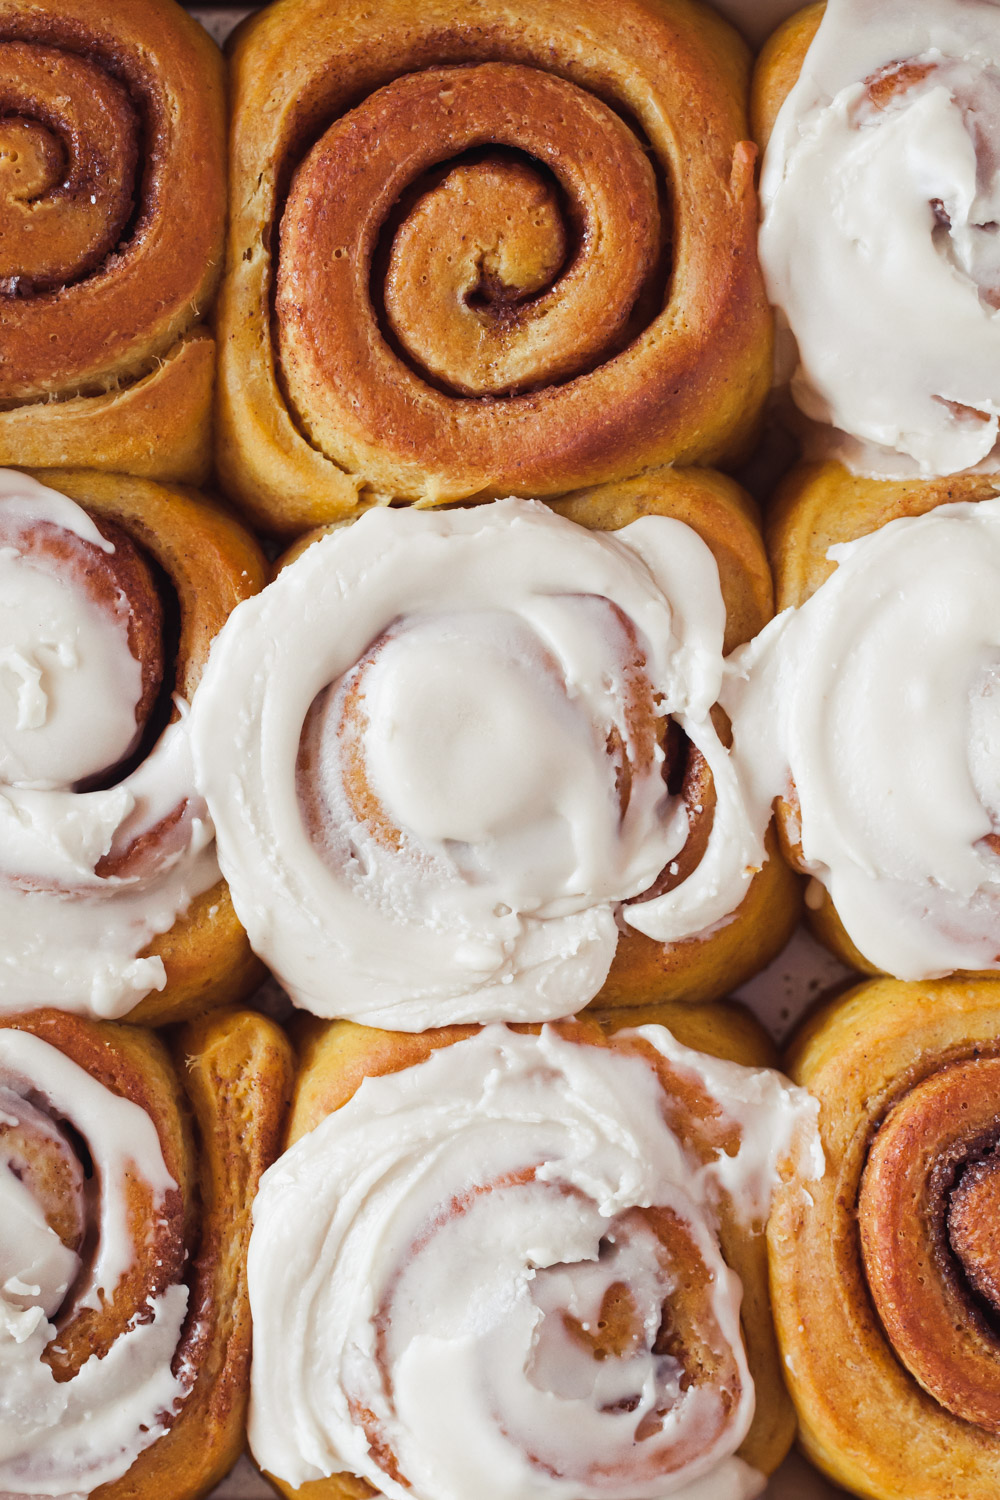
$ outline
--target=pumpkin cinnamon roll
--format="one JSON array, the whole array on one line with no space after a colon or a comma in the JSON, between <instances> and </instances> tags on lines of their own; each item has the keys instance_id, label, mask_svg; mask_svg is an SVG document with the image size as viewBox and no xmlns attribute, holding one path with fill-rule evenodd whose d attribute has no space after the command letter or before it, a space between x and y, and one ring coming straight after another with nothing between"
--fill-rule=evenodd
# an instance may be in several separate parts
<instances>
[{"instance_id":1,"label":"pumpkin cinnamon roll","mask_svg":"<svg viewBox=\"0 0 1000 1500\"><path fill-rule=\"evenodd\" d=\"M269 531L293 533L392 497L426 504L510 495L546 497L668 463L737 457L753 434L770 375L770 321L755 255L754 147L746 140L747 53L727 24L694 0L617 0L581 8L567 0L535 0L516 9L468 0L396 0L373 9L347 0L282 0L245 23L234 46L233 213L219 323L222 342L217 461L225 485Z\"/></svg>"},{"instance_id":2,"label":"pumpkin cinnamon roll","mask_svg":"<svg viewBox=\"0 0 1000 1500\"><path fill-rule=\"evenodd\" d=\"M773 957L797 919L795 882L750 824L727 747L728 727L716 710L726 649L753 632L769 611L770 580L747 500L721 476L668 473L573 499L564 515L519 499L445 512L379 509L300 546L269 588L236 611L214 646L191 718L197 776L217 828L220 860L251 942L302 1007L403 1031L463 1021L555 1019L573 1013L600 992L607 1003L713 998Z\"/></svg>"},{"instance_id":3,"label":"pumpkin cinnamon roll","mask_svg":"<svg viewBox=\"0 0 1000 1500\"><path fill-rule=\"evenodd\" d=\"M764 153L760 253L770 299L778 310L779 369L790 377L791 396L805 418L807 454L838 458L858 473L896 478L953 474L982 464L996 470L1000 385L1000 165L1000 13L995 6L956 0L834 0L802 10L777 31L761 55L754 85L755 130Z\"/></svg>"},{"instance_id":4,"label":"pumpkin cinnamon roll","mask_svg":"<svg viewBox=\"0 0 1000 1500\"><path fill-rule=\"evenodd\" d=\"M772 1297L785 1370L807 1455L841 1485L879 1500L988 1500L1000 1487L1000 1395L997 1318L1000 1302L996 1241L1000 987L995 982L906 984L887 980L862 985L812 1019L795 1041L788 1061L792 1076L818 1098L826 1173L804 1193L793 1185L779 1187L768 1231Z\"/></svg>"},{"instance_id":5,"label":"pumpkin cinnamon roll","mask_svg":"<svg viewBox=\"0 0 1000 1500\"><path fill-rule=\"evenodd\" d=\"M209 472L215 346L204 320L221 269L225 206L225 89L221 55L200 26L172 0L135 0L112 7L95 0L0 0L0 464L80 466L197 483Z\"/></svg>"},{"instance_id":6,"label":"pumpkin cinnamon roll","mask_svg":"<svg viewBox=\"0 0 1000 1500\"><path fill-rule=\"evenodd\" d=\"M50 1005L94 1015L165 1021L247 994L259 972L218 870L208 812L194 785L186 710L214 635L234 605L263 583L264 558L244 530L205 500L151 482L70 470L0 476L0 1015Z\"/></svg>"},{"instance_id":7,"label":"pumpkin cinnamon roll","mask_svg":"<svg viewBox=\"0 0 1000 1500\"><path fill-rule=\"evenodd\" d=\"M255 1337L249 1434L254 1457L283 1494L329 1500L374 1494L423 1500L654 1499L667 1496L753 1497L787 1450L792 1431L769 1319L762 1232L774 1186L784 1174L803 1180L818 1169L814 1104L777 1074L683 1046L661 1022L725 1057L759 1064L762 1038L741 1011L664 1007L635 1030L597 1018L528 1030L451 1028L417 1036L375 1032L345 1022L307 1027L286 1153L266 1175L255 1205L249 1271Z\"/></svg>"},{"instance_id":8,"label":"pumpkin cinnamon roll","mask_svg":"<svg viewBox=\"0 0 1000 1500\"><path fill-rule=\"evenodd\" d=\"M273 1022L246 1012L204 1019L179 1032L176 1062L151 1032L49 1011L0 1021L0 1491L11 1500L98 1494L105 1500L192 1500L206 1494L243 1448L251 1327L245 1281L250 1204L262 1172L276 1155L291 1078L289 1047Z\"/></svg>"},{"instance_id":9,"label":"pumpkin cinnamon roll","mask_svg":"<svg viewBox=\"0 0 1000 1500\"><path fill-rule=\"evenodd\" d=\"M935 482L863 480L830 463L803 467L789 476L774 506L769 535L782 613L753 644L733 657L723 701L732 717L741 780L761 823L777 797L779 832L792 865L812 877L805 904L817 932L846 962L860 969L914 979L1000 969L1000 795L997 754L1000 668L1000 504L995 481L982 475Z\"/></svg>"}]
</instances>

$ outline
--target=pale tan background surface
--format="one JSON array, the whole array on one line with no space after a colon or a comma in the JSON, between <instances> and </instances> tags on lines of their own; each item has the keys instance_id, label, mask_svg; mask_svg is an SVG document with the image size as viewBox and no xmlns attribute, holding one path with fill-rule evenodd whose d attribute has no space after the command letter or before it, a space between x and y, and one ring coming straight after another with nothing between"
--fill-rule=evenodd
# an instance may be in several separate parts
<instances>
[{"instance_id":1,"label":"pale tan background surface","mask_svg":"<svg viewBox=\"0 0 1000 1500\"><path fill-rule=\"evenodd\" d=\"M780 1042L792 1025L822 991L841 981L847 972L802 932L768 970L743 989L741 995ZM804 1460L794 1453L768 1486L764 1500L829 1500L844 1493L825 1482ZM759 43L780 19L798 7L799 0L712 0L716 7L739 25L751 43ZM210 1500L274 1500L275 1493L245 1459L213 1493ZM238 20L257 7L190 7L219 43L223 41Z\"/></svg>"}]
</instances>

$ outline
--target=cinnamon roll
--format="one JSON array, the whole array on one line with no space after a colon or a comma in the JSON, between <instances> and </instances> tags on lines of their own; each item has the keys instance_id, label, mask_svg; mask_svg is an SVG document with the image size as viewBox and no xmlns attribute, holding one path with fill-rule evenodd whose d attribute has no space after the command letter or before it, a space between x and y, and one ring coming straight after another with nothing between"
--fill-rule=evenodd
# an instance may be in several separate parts
<instances>
[{"instance_id":1,"label":"cinnamon roll","mask_svg":"<svg viewBox=\"0 0 1000 1500\"><path fill-rule=\"evenodd\" d=\"M260 597L240 607L220 634L193 705L191 723L197 775L217 829L220 860L252 944L304 1008L404 1030L464 1021L553 1019L573 1013L609 984L606 998L621 1004L670 996L709 999L778 951L797 916L794 882L750 827L716 707L726 649L766 616L770 585L748 504L728 480L664 473L627 490L576 498L568 513L615 533L586 529L539 504L515 500L438 513L380 509L302 546Z\"/></svg>"},{"instance_id":2,"label":"cinnamon roll","mask_svg":"<svg viewBox=\"0 0 1000 1500\"><path fill-rule=\"evenodd\" d=\"M3 470L0 486L0 1014L45 1006L109 1017L166 1021L246 994L259 973L217 868L210 819L193 783L186 704L199 677L212 637L235 604L263 583L264 558L244 530L202 499L147 482L78 471L31 475Z\"/></svg>"},{"instance_id":3,"label":"cinnamon roll","mask_svg":"<svg viewBox=\"0 0 1000 1500\"><path fill-rule=\"evenodd\" d=\"M861 473L894 477L947 475L982 465L996 469L1000 384L1000 253L996 231L1000 212L1000 14L994 5L953 0L889 0L874 8L863 0L832 0L828 7L811 6L785 24L762 53L754 88L758 140L768 143L760 182L763 212L759 251L771 301L779 310L779 343L796 404L811 422L829 425L807 430L807 443Z\"/></svg>"},{"instance_id":4,"label":"cinnamon roll","mask_svg":"<svg viewBox=\"0 0 1000 1500\"><path fill-rule=\"evenodd\" d=\"M771 325L755 256L754 150L746 137L747 50L721 19L694 0L602 0L583 9L565 0L534 0L516 10L472 0L395 0L374 10L349 0L282 0L245 23L234 46L233 210L221 314L218 468L227 488L270 531L293 533L391 497L431 504L475 497L555 495L669 462L710 462L739 455L753 434L768 381Z\"/></svg>"},{"instance_id":5,"label":"cinnamon roll","mask_svg":"<svg viewBox=\"0 0 1000 1500\"><path fill-rule=\"evenodd\" d=\"M215 342L203 321L220 273L226 198L224 147L225 88L221 55L199 25L173 0L136 0L112 8L98 0L0 0L0 464L80 466L194 483L208 477Z\"/></svg>"},{"instance_id":6,"label":"cinnamon roll","mask_svg":"<svg viewBox=\"0 0 1000 1500\"><path fill-rule=\"evenodd\" d=\"M738 767L749 804L762 824L777 797L779 834L794 866L813 877L805 901L816 931L845 961L860 969L912 979L1000 969L1000 792L997 780L997 685L1000 668L1000 503L995 482L982 475L932 483L876 481L853 477L837 464L795 470L776 501L770 537L780 601L790 607L750 646L734 655L722 699L733 720Z\"/></svg>"},{"instance_id":7,"label":"cinnamon roll","mask_svg":"<svg viewBox=\"0 0 1000 1500\"><path fill-rule=\"evenodd\" d=\"M753 1496L787 1449L792 1430L771 1337L761 1233L774 1185L786 1173L802 1181L818 1168L814 1104L779 1075L692 1051L659 1023L628 1029L590 1019L529 1032L499 1026L404 1035L313 1023L302 1058L286 1153L265 1177L255 1207L249 1270L255 1337L249 1434L254 1457L285 1496L377 1494L416 1500L505 1500ZM679 1008L658 1012L729 1055L760 1061L761 1040L744 1017Z\"/></svg>"},{"instance_id":8,"label":"cinnamon roll","mask_svg":"<svg viewBox=\"0 0 1000 1500\"><path fill-rule=\"evenodd\" d=\"M151 1032L54 1012L0 1021L0 1491L11 1500L42 1496L73 1500L96 1493L106 1500L191 1500L206 1493L234 1462L243 1445L250 1353L250 1324L245 1277L250 1203L262 1172L276 1154L290 1079L289 1047L274 1024L248 1012L201 1020L180 1032L177 1064Z\"/></svg>"},{"instance_id":9,"label":"cinnamon roll","mask_svg":"<svg viewBox=\"0 0 1000 1500\"><path fill-rule=\"evenodd\" d=\"M778 1188L768 1232L772 1295L786 1374L806 1452L832 1478L859 1494L890 1500L988 1500L1000 1487L997 1313L1000 1305L996 1266L997 1094L1000 989L995 982L906 984L888 980L861 985L812 1020L794 1043L789 1061L792 1076L818 1098L826 1173L804 1193L791 1185Z\"/></svg>"}]
</instances>

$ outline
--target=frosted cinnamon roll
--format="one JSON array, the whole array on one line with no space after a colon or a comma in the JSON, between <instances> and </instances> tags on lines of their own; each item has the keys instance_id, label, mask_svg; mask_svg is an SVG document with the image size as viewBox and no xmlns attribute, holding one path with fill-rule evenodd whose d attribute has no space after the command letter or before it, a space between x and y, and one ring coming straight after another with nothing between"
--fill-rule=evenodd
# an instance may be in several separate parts
<instances>
[{"instance_id":1,"label":"frosted cinnamon roll","mask_svg":"<svg viewBox=\"0 0 1000 1500\"><path fill-rule=\"evenodd\" d=\"M769 378L770 322L755 255L754 149L746 137L747 50L723 21L695 0L603 0L582 10L570 0L533 0L516 8L473 0L392 0L374 10L351 0L280 0L244 25L234 47L233 213L222 299L218 466L227 489L269 530L291 534L389 497L430 503L507 495L546 496L637 473L656 463L730 459L744 449L754 429Z\"/></svg>"},{"instance_id":2,"label":"frosted cinnamon roll","mask_svg":"<svg viewBox=\"0 0 1000 1500\"><path fill-rule=\"evenodd\" d=\"M0 939L0 1014L45 1006L111 1017L170 1019L244 994L258 972L217 867L210 818L195 789L186 713L211 638L233 606L261 584L264 563L248 534L205 502L146 482L74 471L44 476L60 486L59 492L23 473L0 473Z\"/></svg>"},{"instance_id":3,"label":"frosted cinnamon roll","mask_svg":"<svg viewBox=\"0 0 1000 1500\"><path fill-rule=\"evenodd\" d=\"M0 1021L0 1491L9 1500L41 1496L77 1500L98 1492L103 1500L191 1500L206 1493L232 1464L242 1447L251 1345L244 1270L251 1196L276 1151L290 1079L288 1047L276 1026L256 1015L235 1014L186 1027L179 1039L183 1051L177 1067L151 1032L44 1011L35 1016Z\"/></svg>"},{"instance_id":4,"label":"frosted cinnamon roll","mask_svg":"<svg viewBox=\"0 0 1000 1500\"><path fill-rule=\"evenodd\" d=\"M755 84L758 137L767 146L761 180L760 254L771 301L779 310L779 368L788 368L793 399L807 418L834 429L809 431L808 442L860 472L890 477L947 475L983 464L995 469L1000 387L1000 14L995 6L966 0L888 0L874 8L864 0L832 0L828 7L812 6L781 27L762 55Z\"/></svg>"},{"instance_id":5,"label":"frosted cinnamon roll","mask_svg":"<svg viewBox=\"0 0 1000 1500\"><path fill-rule=\"evenodd\" d=\"M794 1078L818 1098L826 1173L807 1192L779 1186L768 1231L772 1294L786 1377L799 1417L800 1439L809 1457L836 1481L856 1493L891 1500L936 1500L948 1492L960 1500L991 1500L1000 1485L1000 1406L997 1313L1000 1308L996 1244L1000 987L995 982L904 984L888 980L862 985L812 1019L793 1044L788 1064Z\"/></svg>"},{"instance_id":6,"label":"frosted cinnamon roll","mask_svg":"<svg viewBox=\"0 0 1000 1500\"><path fill-rule=\"evenodd\" d=\"M1000 968L1000 797L997 711L1000 662L1000 504L994 483L983 476L930 484L888 483L855 478L830 463L795 471L777 502L770 535L781 602L789 606L756 641L733 657L723 701L729 711L748 800L763 822L777 796L781 837L794 865L813 877L806 902L820 935L854 966L907 979Z\"/></svg>"},{"instance_id":7,"label":"frosted cinnamon roll","mask_svg":"<svg viewBox=\"0 0 1000 1500\"><path fill-rule=\"evenodd\" d=\"M591 1019L527 1034L499 1026L407 1036L373 1033L343 1022L315 1030L306 1048L291 1123L291 1147L265 1177L254 1208L249 1270L255 1337L249 1436L255 1458L285 1495L378 1494L422 1500L545 1500L607 1500L754 1496L784 1454L792 1432L771 1344L760 1234L778 1177L817 1171L813 1104L775 1073L741 1067L684 1047L660 1024L609 1033ZM733 1041L732 1017L715 1017L733 1052L755 1055L760 1039ZM755 1375L763 1385L755 1416Z\"/></svg>"},{"instance_id":8,"label":"frosted cinnamon roll","mask_svg":"<svg viewBox=\"0 0 1000 1500\"><path fill-rule=\"evenodd\" d=\"M3 0L0 4L0 464L79 466L196 483L208 477L215 346L204 320L220 272L225 211L225 91L221 55L202 29L174 0L137 0L111 7L98 0Z\"/></svg>"},{"instance_id":9,"label":"frosted cinnamon roll","mask_svg":"<svg viewBox=\"0 0 1000 1500\"><path fill-rule=\"evenodd\" d=\"M615 1001L675 993L707 999L730 983L711 956L715 932L752 967L767 960L795 920L795 903L749 822L714 708L721 684L727 613L714 552L693 527L665 515L647 515L611 535L589 531L536 503L510 500L446 514L380 509L301 548L262 595L237 610L215 644L190 719L197 774L217 829L220 860L251 941L302 1007L404 1030L467 1020L548 1019L569 1015L602 990L622 935L625 967L612 976ZM754 568L760 542L721 479L714 499L728 520L727 577L735 615L757 616L770 585ZM683 496L700 481L666 477L660 481L660 509L673 487ZM631 963L630 930L658 951ZM765 884L745 904L761 867Z\"/></svg>"}]
</instances>

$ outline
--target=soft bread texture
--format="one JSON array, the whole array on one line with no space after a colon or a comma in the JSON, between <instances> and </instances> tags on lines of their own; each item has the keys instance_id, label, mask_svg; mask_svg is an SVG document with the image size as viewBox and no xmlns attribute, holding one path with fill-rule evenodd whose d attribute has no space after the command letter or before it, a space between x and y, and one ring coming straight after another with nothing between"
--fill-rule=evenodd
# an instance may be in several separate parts
<instances>
[{"instance_id":1,"label":"soft bread texture","mask_svg":"<svg viewBox=\"0 0 1000 1500\"><path fill-rule=\"evenodd\" d=\"M943 505L991 499L997 492L996 478L986 475L966 475L932 480L877 480L854 475L837 462L799 464L780 484L767 514L766 541L774 577L777 610L801 606L837 568L827 554L830 548L875 532L893 520L926 514ZM847 933L826 888L813 881L805 915L812 931L843 962L860 973L875 975L882 972L860 952ZM782 849L793 868L802 869L798 813L793 801L783 798L776 805L776 825Z\"/></svg>"},{"instance_id":2,"label":"soft bread texture","mask_svg":"<svg viewBox=\"0 0 1000 1500\"><path fill-rule=\"evenodd\" d=\"M208 1493L236 1461L243 1446L251 1335L245 1269L252 1199L261 1175L277 1154L292 1078L291 1050L279 1028L262 1016L242 1011L204 1019L178 1031L173 1058L153 1032L48 1011L0 1021L0 1026L30 1032L63 1053L111 1091L139 1105L153 1121L167 1168L180 1190L168 1196L166 1214L149 1217L148 1187L137 1174L128 1185L129 1220L135 1237L135 1261L108 1304L75 1314L50 1352L62 1379L70 1379L93 1352L106 1350L135 1312L141 1313L148 1290L184 1278L191 1292L177 1360L191 1378L183 1403L166 1432L140 1454L126 1474L92 1492L100 1500L153 1500L168 1493L177 1500L193 1500Z\"/></svg>"},{"instance_id":3,"label":"soft bread texture","mask_svg":"<svg viewBox=\"0 0 1000 1500\"><path fill-rule=\"evenodd\" d=\"M371 12L346 1L284 0L245 22L234 45L233 212L219 323L221 343L217 462L225 485L268 530L288 534L394 497L429 503L503 495L550 496L664 463L733 459L752 439L770 375L770 321L755 255L756 213L752 146L744 141L747 51L723 21L691 0L638 0L577 10L561 0L541 0L517 11L450 0L427 7L400 0ZM617 245L612 278L602 255ZM569 205L563 220L555 182Z\"/></svg>"},{"instance_id":4,"label":"soft bread texture","mask_svg":"<svg viewBox=\"0 0 1000 1500\"><path fill-rule=\"evenodd\" d=\"M0 334L0 464L80 466L190 483L203 482L210 469L214 341L204 322L221 270L226 195L224 134L225 86L221 54L200 26L172 0L138 0L110 9L94 0L41 0L30 7L6 0L0 2L0 52L6 53L0 182L0 218L6 250L0 260L3 312Z\"/></svg>"},{"instance_id":5,"label":"soft bread texture","mask_svg":"<svg viewBox=\"0 0 1000 1500\"><path fill-rule=\"evenodd\" d=\"M476 1028L447 1026L418 1035L379 1031L346 1022L323 1023L303 1017L296 1029L299 1063L286 1136L286 1149L352 1097L366 1077L378 1077L418 1065L436 1050L475 1035ZM750 1466L769 1474L779 1465L791 1442L795 1426L782 1379L769 1306L764 1235L741 1228L722 1206L720 1238L727 1263L738 1273L743 1285L741 1319L744 1342L757 1393L754 1422L739 1454ZM774 1066L773 1046L753 1018L738 1005L724 1004L695 1008L665 1003L609 1012L592 1012L584 1019L559 1024L560 1033L584 1044L616 1047L615 1034L631 1026L653 1024L666 1026L683 1045L751 1067ZM295 1488L267 1474L278 1493L299 1500L360 1500L377 1492L353 1475L339 1474ZM516 1026L517 1031L537 1033L538 1028Z\"/></svg>"},{"instance_id":6,"label":"soft bread texture","mask_svg":"<svg viewBox=\"0 0 1000 1500\"><path fill-rule=\"evenodd\" d=\"M825 10L825 2L811 5L795 13L779 26L762 48L755 67L752 83L750 113L752 132L761 154L765 151L779 110L799 77L806 54L817 32Z\"/></svg>"},{"instance_id":7,"label":"soft bread texture","mask_svg":"<svg viewBox=\"0 0 1000 1500\"><path fill-rule=\"evenodd\" d=\"M793 1077L818 1098L826 1174L805 1193L792 1186L779 1190L768 1230L771 1288L786 1377L798 1413L800 1439L809 1458L837 1483L873 1500L987 1500L1000 1484L996 1436L941 1402L958 1402L963 1370L985 1332L995 1370L995 1339L963 1281L981 1252L957 1234L946 1203L962 1170L988 1154L995 1116L982 1140L967 1140L940 1103L943 1091L971 1090L952 1101L960 1121L970 1126L977 1110L993 1115L1000 989L995 983L904 983L886 980L860 985L816 1014L797 1035L786 1063ZM927 1390L928 1368L920 1364L921 1380L909 1372L915 1350L896 1347L872 1301L872 1288L887 1283L891 1298L882 1305L890 1324L901 1320L932 1367L938 1395ZM900 1208L892 1175L911 1179Z\"/></svg>"},{"instance_id":8,"label":"soft bread texture","mask_svg":"<svg viewBox=\"0 0 1000 1500\"><path fill-rule=\"evenodd\" d=\"M99 522L110 522L122 529L145 555L159 565L175 595L180 616L176 660L167 664L175 691L190 702L208 656L211 641L235 605L263 586L267 565L257 545L239 523L203 497L179 487L80 470L40 470L31 477L73 499ZM262 967L253 955L233 908L226 883L222 880L195 899L170 930L154 940L146 952L162 959L168 977L165 988L146 997L128 1014L128 1021L154 1025L189 1018L206 1009L245 999L262 977Z\"/></svg>"}]
</instances>

